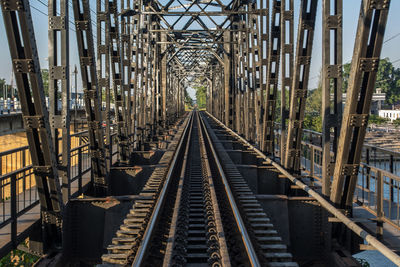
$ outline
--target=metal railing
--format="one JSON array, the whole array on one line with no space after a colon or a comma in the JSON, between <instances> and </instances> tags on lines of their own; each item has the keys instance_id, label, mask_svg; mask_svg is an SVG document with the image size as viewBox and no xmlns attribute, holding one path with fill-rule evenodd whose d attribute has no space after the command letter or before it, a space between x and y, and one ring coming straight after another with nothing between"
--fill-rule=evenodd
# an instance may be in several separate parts
<instances>
[{"instance_id":1,"label":"metal railing","mask_svg":"<svg viewBox=\"0 0 400 267\"><path fill-rule=\"evenodd\" d=\"M385 221L400 230L400 152L393 151L365 144L363 148L356 189L354 196L354 202L363 207L380 220ZM313 179L321 181L322 177L322 134L311 130L304 130L301 152L301 167L303 172L311 178L311 183L313 183ZM280 132L276 130L276 139L277 145L275 149L276 155L278 158L280 146L279 144L280 138Z\"/></svg>"},{"instance_id":2,"label":"metal railing","mask_svg":"<svg viewBox=\"0 0 400 267\"><path fill-rule=\"evenodd\" d=\"M0 248L0 258L21 241L20 235L23 236L26 234L18 229L19 219L39 204L35 178L33 172L31 159L29 149L29 145L1 152L0 153L0 233L3 229L7 229L6 233L9 235L10 242ZM90 181L91 177L84 181L85 174L90 173L91 167L91 160L89 156L89 144L82 137L86 135L88 131L82 131L77 133L71 134L71 142L73 146L70 151L70 158L71 162L70 169L70 183L71 187L70 194L73 197L83 193L86 182ZM112 133L111 149L115 143L116 133ZM114 155L118 152L113 148L110 155ZM61 153L58 158L61 160Z\"/></svg>"}]
</instances>

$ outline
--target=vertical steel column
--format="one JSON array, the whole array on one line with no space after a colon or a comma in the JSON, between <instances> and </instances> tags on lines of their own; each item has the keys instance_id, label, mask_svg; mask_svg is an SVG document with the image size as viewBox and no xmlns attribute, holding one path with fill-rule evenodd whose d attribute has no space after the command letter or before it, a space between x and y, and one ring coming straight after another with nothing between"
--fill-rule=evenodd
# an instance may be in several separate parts
<instances>
[{"instance_id":1,"label":"vertical steel column","mask_svg":"<svg viewBox=\"0 0 400 267\"><path fill-rule=\"evenodd\" d=\"M94 187L97 195L104 195L106 191L108 174L105 164L104 135L102 125L101 102L96 73L95 62L95 55L93 41L92 28L90 12L89 0L72 0L73 6L76 30L76 35L79 53L81 68L82 82L84 93L85 106L88 123L88 131L90 146L89 150L92 166L92 172L94 176Z\"/></svg>"},{"instance_id":2,"label":"vertical steel column","mask_svg":"<svg viewBox=\"0 0 400 267\"><path fill-rule=\"evenodd\" d=\"M231 38L231 33L228 29L224 33L224 39L223 37L224 43L224 109L225 109L224 113L225 119L224 119L226 127L230 127L230 123L231 103L230 99L231 95L231 44L230 46Z\"/></svg>"},{"instance_id":3,"label":"vertical steel column","mask_svg":"<svg viewBox=\"0 0 400 267\"><path fill-rule=\"evenodd\" d=\"M162 54L160 71L161 73L161 94L162 114L162 119L163 127L165 130L166 124L166 104L167 84L167 46L165 43L167 42L167 38L166 33L162 33L161 36L161 43L162 41L161 50L161 54Z\"/></svg>"},{"instance_id":4,"label":"vertical steel column","mask_svg":"<svg viewBox=\"0 0 400 267\"><path fill-rule=\"evenodd\" d=\"M245 32L245 22L243 19L243 15L240 16L239 25L239 42L238 44L239 54L239 99L240 97L239 104L240 109L239 111L239 115L240 119L239 128L238 134L243 135L246 133L245 128L246 119L245 104L246 79L245 74L246 67L245 64L245 45L244 47L246 33Z\"/></svg>"},{"instance_id":5,"label":"vertical steel column","mask_svg":"<svg viewBox=\"0 0 400 267\"><path fill-rule=\"evenodd\" d=\"M131 54L132 60L133 94L132 111L133 109L132 128L132 136L131 141L134 146L137 150L137 142L136 144L138 138L137 134L138 120L138 94L139 84L138 86L139 80L139 53L140 29L140 16L138 13L139 9L139 5L135 1L134 6L134 10L136 14L133 16L132 23L131 47L132 51Z\"/></svg>"},{"instance_id":6,"label":"vertical steel column","mask_svg":"<svg viewBox=\"0 0 400 267\"><path fill-rule=\"evenodd\" d=\"M239 86L240 88L240 74L239 70L240 70L239 66L240 62L239 57L239 16L237 15L232 18L232 58L233 62L232 73L232 89L234 100L233 111L234 109L233 115L233 119L232 128L237 132L239 131L240 115L240 94L239 96L240 91Z\"/></svg>"},{"instance_id":7,"label":"vertical steel column","mask_svg":"<svg viewBox=\"0 0 400 267\"><path fill-rule=\"evenodd\" d=\"M259 97L260 105L259 115L260 122L258 135L259 135L258 139L258 143L261 148L263 139L263 130L264 124L263 119L265 106L264 101L266 89L267 88L266 84L268 65L268 59L269 43L268 45L269 37L269 0L260 0L259 31L260 40L259 41L259 73L258 82L260 90L260 99Z\"/></svg>"},{"instance_id":8,"label":"vertical steel column","mask_svg":"<svg viewBox=\"0 0 400 267\"><path fill-rule=\"evenodd\" d=\"M285 165L286 140L287 136L286 125L286 121L288 118L289 112L287 108L287 101L286 92L291 96L291 91L293 72L293 61L294 39L294 28L293 24L294 16L293 11L294 5L293 0L289 0L286 6L286 0L281 2L281 51L282 55L281 60L281 124L280 152L281 164Z\"/></svg>"},{"instance_id":9,"label":"vertical steel column","mask_svg":"<svg viewBox=\"0 0 400 267\"><path fill-rule=\"evenodd\" d=\"M253 70L255 66L253 59L253 47L252 36L253 32L252 23L252 14L249 14L253 11L253 3L248 3L246 6L248 11L251 12L248 14L246 14L246 27L247 49L247 79L248 97L247 101L249 117L248 118L248 138L251 142L255 142L256 134L255 120L256 120L255 102L254 98L256 93L255 89L255 83L253 83Z\"/></svg>"},{"instance_id":10,"label":"vertical steel column","mask_svg":"<svg viewBox=\"0 0 400 267\"><path fill-rule=\"evenodd\" d=\"M251 59L252 63L252 67L251 71L252 77L251 82L252 82L254 106L254 115L255 123L254 140L258 143L260 143L262 114L261 110L262 106L261 102L262 94L260 86L261 69L260 54L262 49L261 44L259 28L259 14L250 14L250 32L251 52L252 56ZM251 12L258 11L263 12L257 8L256 2L249 5Z\"/></svg>"},{"instance_id":11,"label":"vertical steel column","mask_svg":"<svg viewBox=\"0 0 400 267\"><path fill-rule=\"evenodd\" d=\"M48 0L48 7L49 27L48 31L49 41L49 53L48 57L49 67L49 111L54 147L59 168L58 172L62 180L62 190L64 204L69 200L70 193L70 107L69 103L70 97L69 54L69 28L68 1L64 0ZM62 138L61 144L62 146L62 157L60 162L58 157L60 149L59 148L60 144L58 138L60 130L61 128ZM61 107L59 104L59 98L61 98ZM61 88L61 96L59 93ZM57 11L59 8L59 15Z\"/></svg>"},{"instance_id":12,"label":"vertical steel column","mask_svg":"<svg viewBox=\"0 0 400 267\"><path fill-rule=\"evenodd\" d=\"M264 108L263 127L262 150L269 155L274 155L274 125L276 113L277 92L279 76L279 68L281 44L281 1L274 0L272 5L271 32L268 59L267 79L266 86L266 92Z\"/></svg>"},{"instance_id":13,"label":"vertical steel column","mask_svg":"<svg viewBox=\"0 0 400 267\"><path fill-rule=\"evenodd\" d=\"M322 72L322 111L323 125L322 146L323 150L322 169L322 193L328 197L330 194L330 186L331 178L335 161L335 157L331 158L331 145L335 154L336 152L340 126L339 123L342 114L342 10L343 0L323 0L323 31ZM333 129L333 139L331 139L331 129ZM334 99L331 101L331 96Z\"/></svg>"},{"instance_id":14,"label":"vertical steel column","mask_svg":"<svg viewBox=\"0 0 400 267\"><path fill-rule=\"evenodd\" d=\"M298 36L296 50L296 67L294 71L294 76L290 101L290 105L288 131L285 166L285 167L293 172L299 172L300 166L300 152L302 136L302 130L307 93L309 75L312 51L314 31L316 13L318 0L302 0L300 8Z\"/></svg>"},{"instance_id":15,"label":"vertical steel column","mask_svg":"<svg viewBox=\"0 0 400 267\"><path fill-rule=\"evenodd\" d=\"M119 153L119 159L121 163L127 163L129 160L128 146L129 142L127 135L126 106L126 99L124 91L124 71L122 66L121 45L120 37L119 33L118 2L117 0L113 0L109 2L110 16L110 21L111 25L110 30L110 42L111 66L113 81L113 86L115 109L115 116L117 124L118 149Z\"/></svg>"},{"instance_id":16,"label":"vertical steel column","mask_svg":"<svg viewBox=\"0 0 400 267\"><path fill-rule=\"evenodd\" d=\"M336 161L332 186L331 189L331 200L342 207L351 209L353 200L353 196L358 176L360 159L370 110L370 106L375 85L379 62L386 25L390 2L389 0L374 1L364 0L361 7L353 56L347 93L347 99L343 114Z\"/></svg>"},{"instance_id":17,"label":"vertical steel column","mask_svg":"<svg viewBox=\"0 0 400 267\"><path fill-rule=\"evenodd\" d=\"M150 62L149 58L150 54L149 39L148 24L149 26L150 15L144 15L144 22L142 25L142 37L143 65L142 74L143 102L143 111L144 115L143 128L143 133L144 133L143 137L148 141L147 139L149 131L149 124L150 120L149 115L150 115L149 108L150 101L148 100L149 96L149 62Z\"/></svg>"},{"instance_id":18,"label":"vertical steel column","mask_svg":"<svg viewBox=\"0 0 400 267\"><path fill-rule=\"evenodd\" d=\"M153 131L152 133L153 137L157 135L159 131L159 126L158 122L159 120L158 115L159 111L158 100L158 94L159 88L158 83L159 63L160 51L158 43L161 40L158 40L159 34L155 32L158 24L154 19L151 24L151 35L152 53L151 57L153 58L151 62L152 66L152 77L151 75L152 82L152 108L153 118L152 122L153 126Z\"/></svg>"},{"instance_id":19,"label":"vertical steel column","mask_svg":"<svg viewBox=\"0 0 400 267\"><path fill-rule=\"evenodd\" d=\"M244 87L243 85L244 93L243 99L244 103L243 107L244 111L244 135L247 140L250 140L250 136L249 127L251 112L249 109L250 88L248 71L249 67L248 57L249 51L248 43L249 31L247 23L247 17L248 16L244 15L242 17L243 21L242 38L242 50L243 72L243 79Z\"/></svg>"},{"instance_id":20,"label":"vertical steel column","mask_svg":"<svg viewBox=\"0 0 400 267\"><path fill-rule=\"evenodd\" d=\"M131 118L132 107L131 102L131 78L132 74L131 69L131 40L130 36L131 30L131 17L125 12L131 10L130 0L121 0L121 13L126 15L121 16L121 34L120 38L121 44L121 57L122 71L121 69L122 77L122 85L121 83L123 98L123 112L125 113L124 120L125 133L126 143L126 161L129 161L130 154L132 151L132 147L131 138L132 134L131 125L132 125Z\"/></svg>"},{"instance_id":21,"label":"vertical steel column","mask_svg":"<svg viewBox=\"0 0 400 267\"><path fill-rule=\"evenodd\" d=\"M34 171L41 209L41 215L47 245L59 244L61 237L61 216L63 208L63 201L57 169L57 161L52 139L48 112L46 108L45 98L42 78L40 68L29 2L28 0L15 1L1 0L2 12L17 86L26 133L32 160L33 170Z\"/></svg>"},{"instance_id":22,"label":"vertical steel column","mask_svg":"<svg viewBox=\"0 0 400 267\"><path fill-rule=\"evenodd\" d=\"M105 120L106 124L105 130L106 132L105 150L106 164L107 171L109 171L112 164L111 122L111 116L110 107L111 103L110 86L110 46L109 48L110 40L110 22L109 5L109 1L97 0L96 8L97 14L97 51L98 55L97 60L97 75L99 90L101 93L101 100L103 103L103 95L105 95L105 99L106 105L105 110L103 110L103 116Z\"/></svg>"}]
</instances>

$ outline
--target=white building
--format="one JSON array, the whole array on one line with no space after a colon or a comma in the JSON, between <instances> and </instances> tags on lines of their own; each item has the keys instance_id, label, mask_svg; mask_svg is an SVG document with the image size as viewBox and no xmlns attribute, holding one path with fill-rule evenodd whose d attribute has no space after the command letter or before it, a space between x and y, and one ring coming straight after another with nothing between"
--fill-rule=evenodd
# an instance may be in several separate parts
<instances>
[{"instance_id":1,"label":"white building","mask_svg":"<svg viewBox=\"0 0 400 267\"><path fill-rule=\"evenodd\" d=\"M385 118L390 119L391 122L393 122L393 120L400 119L400 110L379 110L379 117L381 117Z\"/></svg>"}]
</instances>

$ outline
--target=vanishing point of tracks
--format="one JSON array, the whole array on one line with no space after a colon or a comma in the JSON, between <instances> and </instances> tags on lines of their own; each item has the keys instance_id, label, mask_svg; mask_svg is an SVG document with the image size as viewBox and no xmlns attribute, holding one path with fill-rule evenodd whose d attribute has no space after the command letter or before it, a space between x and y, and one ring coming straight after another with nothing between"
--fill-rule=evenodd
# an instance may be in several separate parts
<instances>
[{"instance_id":1,"label":"vanishing point of tracks","mask_svg":"<svg viewBox=\"0 0 400 267\"><path fill-rule=\"evenodd\" d=\"M296 266L281 239L253 193L240 173L235 166L216 135L217 127L213 120L194 110L185 120L186 125L177 144L168 168L156 170L147 182L141 194L144 197L136 202L108 248L110 253L103 255L103 264L110 264L138 266Z\"/></svg>"}]
</instances>

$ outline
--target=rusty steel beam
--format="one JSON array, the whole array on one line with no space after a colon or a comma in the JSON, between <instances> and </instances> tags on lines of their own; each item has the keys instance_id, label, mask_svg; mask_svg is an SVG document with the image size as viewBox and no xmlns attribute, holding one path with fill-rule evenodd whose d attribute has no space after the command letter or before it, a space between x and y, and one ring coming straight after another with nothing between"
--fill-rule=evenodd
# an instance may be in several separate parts
<instances>
[{"instance_id":1,"label":"rusty steel beam","mask_svg":"<svg viewBox=\"0 0 400 267\"><path fill-rule=\"evenodd\" d=\"M282 52L281 61L281 111L280 109L281 117L281 135L279 147L280 147L280 156L281 164L285 166L285 158L287 135L286 122L288 118L289 114L287 106L289 105L287 95L288 95L290 99L291 92L293 79L293 63L294 55L293 57L294 45L294 27L293 23L294 17L294 0L287 1L281 1L281 54Z\"/></svg>"},{"instance_id":2,"label":"rusty steel beam","mask_svg":"<svg viewBox=\"0 0 400 267\"><path fill-rule=\"evenodd\" d=\"M73 5L76 33L81 70L82 82L83 87L86 113L88 124L88 133L90 146L89 153L91 160L94 187L96 195L105 195L108 183L108 174L105 162L104 137L104 132L102 126L103 119L102 119L100 94L98 84L95 65L95 54L93 40L92 26L90 12L89 0L72 0Z\"/></svg>"},{"instance_id":3,"label":"rusty steel beam","mask_svg":"<svg viewBox=\"0 0 400 267\"><path fill-rule=\"evenodd\" d=\"M224 105L225 123L229 128L230 126L231 117L230 115L232 109L231 106L231 99L230 101L231 95L231 48L230 42L231 38L231 34L229 31L225 31L224 34Z\"/></svg>"},{"instance_id":4,"label":"rusty steel beam","mask_svg":"<svg viewBox=\"0 0 400 267\"><path fill-rule=\"evenodd\" d=\"M322 71L322 108L321 112L323 120L323 127L322 144L323 148L322 171L322 191L324 195L330 196L330 188L331 178L335 161L335 157L331 157L331 145L333 148L334 153L336 153L340 127L339 123L342 115L342 18L343 0L323 0L323 32ZM331 96L334 99L331 101Z\"/></svg>"},{"instance_id":5,"label":"rusty steel beam","mask_svg":"<svg viewBox=\"0 0 400 267\"><path fill-rule=\"evenodd\" d=\"M137 122L139 118L138 115L138 101L139 79L139 53L140 31L140 16L137 11L139 10L139 3L134 3L133 9L136 14L132 18L132 29L130 39L131 37L131 55L132 59L131 71L133 95L132 98L132 123L131 127L132 131L131 140L134 149L137 149L137 142L138 138L137 131L137 126L138 128Z\"/></svg>"},{"instance_id":6,"label":"rusty steel beam","mask_svg":"<svg viewBox=\"0 0 400 267\"><path fill-rule=\"evenodd\" d=\"M110 46L112 78L114 98L115 108L115 115L117 127L118 153L120 162L126 165L129 161L129 144L127 124L126 98L125 91L126 88L124 79L125 69L123 66L123 59L121 49L122 51L120 33L120 23L118 11L118 0L113 0L109 2L110 18L111 27L110 28Z\"/></svg>"},{"instance_id":7,"label":"rusty steel beam","mask_svg":"<svg viewBox=\"0 0 400 267\"><path fill-rule=\"evenodd\" d=\"M121 65L122 69L121 71L122 77L121 84L122 101L123 101L124 123L123 127L126 129L124 131L126 140L126 146L125 148L126 158L123 163L129 163L130 154L133 150L132 137L132 123L131 118L132 108L131 101L132 91L131 93L132 85L131 80L132 76L131 67L132 63L131 50L131 16L125 15L123 16L119 15L121 24L120 37L120 47ZM131 10L131 0L120 0L120 14L125 12L127 10Z\"/></svg>"},{"instance_id":8,"label":"rusty steel beam","mask_svg":"<svg viewBox=\"0 0 400 267\"><path fill-rule=\"evenodd\" d=\"M288 130L285 165L286 168L292 172L299 172L300 166L300 152L302 136L302 131L307 93L310 67L313 43L315 20L318 0L302 0L300 6L299 24L297 44L296 47L296 58L292 88L290 99L290 104Z\"/></svg>"},{"instance_id":9,"label":"rusty steel beam","mask_svg":"<svg viewBox=\"0 0 400 267\"><path fill-rule=\"evenodd\" d=\"M23 119L32 162L39 199L44 240L47 248L54 249L61 245L62 214L64 207L61 188L57 168L57 157L52 139L48 112L46 106L43 83L39 61L33 26L29 1L27 0L15 1L1 0L2 11L16 83L20 100ZM11 229L11 231L16 233L17 229ZM59 26L63 26L61 20Z\"/></svg>"},{"instance_id":10,"label":"rusty steel beam","mask_svg":"<svg viewBox=\"0 0 400 267\"><path fill-rule=\"evenodd\" d=\"M61 147L62 154L61 161L57 158L59 175L62 181L62 187L63 203L67 202L71 193L70 180L70 118L70 107L69 103L70 95L69 58L69 26L68 21L69 15L69 10L68 1L64 0L49 0L48 5L49 27L48 31L49 41L49 53L48 57L49 67L49 114L52 131L52 136L56 155L60 154L60 144L58 140L59 134L61 132ZM61 98L61 105L59 105L59 98Z\"/></svg>"},{"instance_id":11,"label":"rusty steel beam","mask_svg":"<svg viewBox=\"0 0 400 267\"><path fill-rule=\"evenodd\" d=\"M332 185L330 197L331 201L343 208L351 209L353 201L353 197L358 175L363 142L365 137L372 97L375 85L379 62L389 9L390 4L389 0L374 1L368 0L363 0L361 7L350 73L349 84L347 91L347 98L342 121Z\"/></svg>"},{"instance_id":12,"label":"rusty steel beam","mask_svg":"<svg viewBox=\"0 0 400 267\"><path fill-rule=\"evenodd\" d=\"M272 13L271 30L268 60L267 78L265 95L265 99L263 119L263 135L261 149L269 155L274 155L275 140L274 135L274 125L276 114L276 109L278 94L279 69L281 46L281 7L282 1L274 0L272 6Z\"/></svg>"},{"instance_id":13,"label":"rusty steel beam","mask_svg":"<svg viewBox=\"0 0 400 267\"><path fill-rule=\"evenodd\" d=\"M105 103L106 101L105 111L102 107L103 117L106 123L105 130L106 137L105 140L105 150L106 168L108 172L112 164L112 153L111 130L111 98L110 75L110 31L111 23L110 25L109 1L97 0L96 4L97 20L97 55L98 53L97 62L97 76L100 95L102 100L105 93Z\"/></svg>"}]
</instances>

